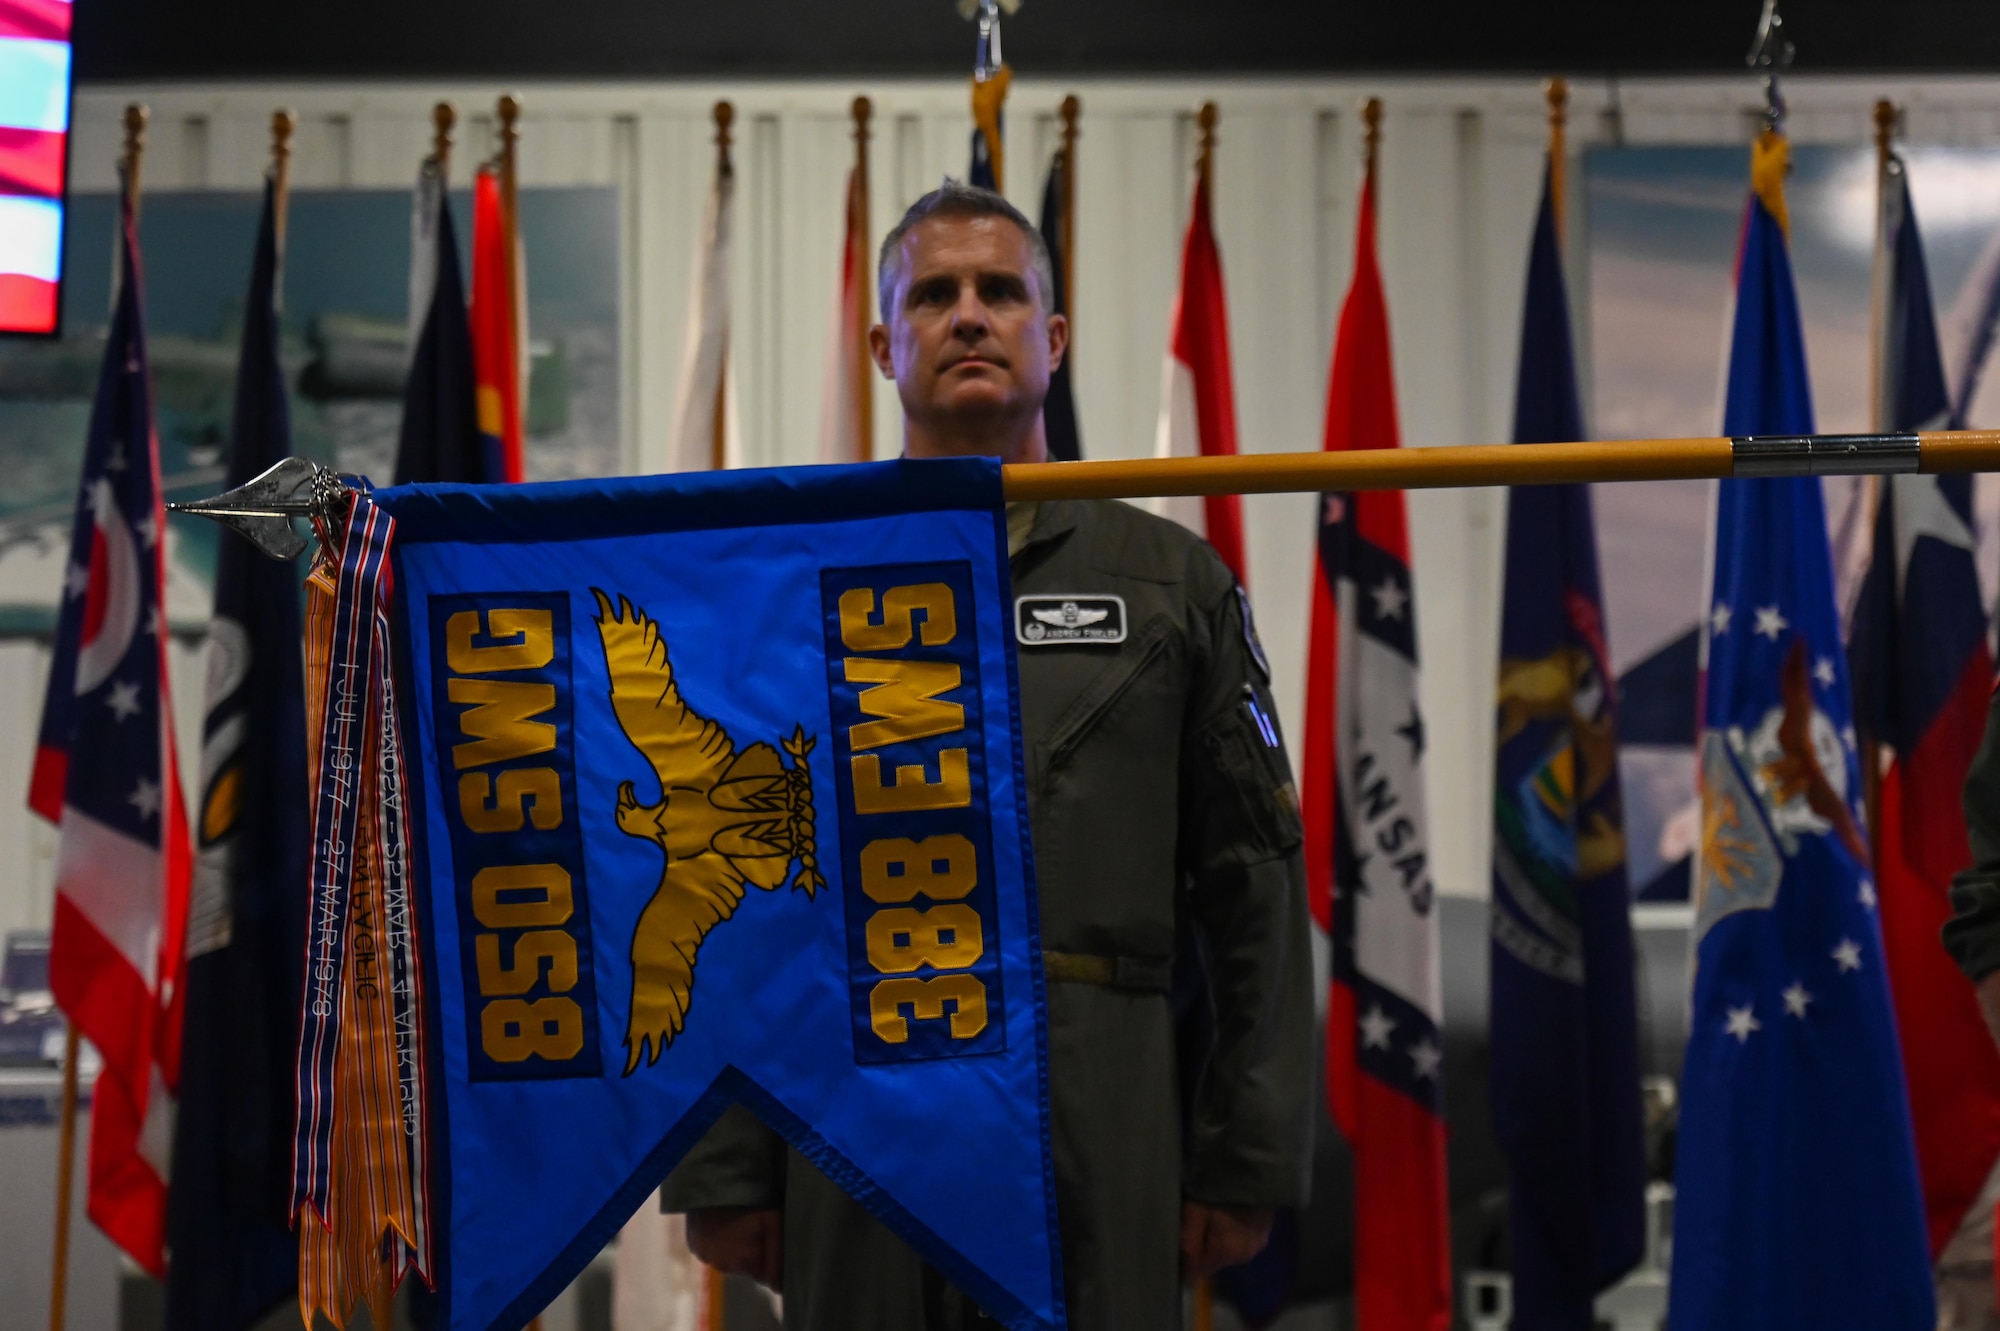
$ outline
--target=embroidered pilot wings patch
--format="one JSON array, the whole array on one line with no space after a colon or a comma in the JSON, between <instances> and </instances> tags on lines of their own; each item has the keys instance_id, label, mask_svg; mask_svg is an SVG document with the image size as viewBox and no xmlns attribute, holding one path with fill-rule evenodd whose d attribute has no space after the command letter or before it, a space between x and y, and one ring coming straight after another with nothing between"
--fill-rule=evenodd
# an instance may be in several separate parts
<instances>
[{"instance_id":1,"label":"embroidered pilot wings patch","mask_svg":"<svg viewBox=\"0 0 2000 1331\"><path fill-rule=\"evenodd\" d=\"M1128 630L1124 598L1115 595L1053 594L1018 596L1015 607L1016 633L1018 643L1028 646L1071 644L1111 645L1124 642Z\"/></svg>"}]
</instances>

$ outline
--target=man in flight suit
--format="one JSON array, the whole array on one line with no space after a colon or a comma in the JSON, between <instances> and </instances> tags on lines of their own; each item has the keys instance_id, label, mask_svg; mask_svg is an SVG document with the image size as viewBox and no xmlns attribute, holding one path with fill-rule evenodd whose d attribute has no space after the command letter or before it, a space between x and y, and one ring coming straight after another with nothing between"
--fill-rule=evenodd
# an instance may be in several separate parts
<instances>
[{"instance_id":1,"label":"man in flight suit","mask_svg":"<svg viewBox=\"0 0 2000 1331\"><path fill-rule=\"evenodd\" d=\"M1315 1089L1308 923L1297 801L1246 599L1211 547L1179 526L1111 500L1010 505L1008 517L1023 732L1046 972L1051 1131L1070 1325L1082 1331L1165 1331L1180 1324L1180 1282L1249 1259L1267 1240L1275 1206L1302 1204L1307 1188ZM871 354L902 397L906 457L995 456L1008 463L1046 461L1041 405L1066 345L1066 320L1049 312L1054 274L1038 232L997 194L951 182L915 203L881 248L882 324L870 330ZM996 1325L952 1285L746 1111L733 1107L667 1181L664 1206L689 1213L689 1246L709 1264L783 1289L787 1326L815 1331L951 1331ZM1177 950L1191 944L1204 965L1215 1033L1184 1114L1170 991ZM937 1169L984 1168L976 1144L939 1142Z\"/></svg>"}]
</instances>

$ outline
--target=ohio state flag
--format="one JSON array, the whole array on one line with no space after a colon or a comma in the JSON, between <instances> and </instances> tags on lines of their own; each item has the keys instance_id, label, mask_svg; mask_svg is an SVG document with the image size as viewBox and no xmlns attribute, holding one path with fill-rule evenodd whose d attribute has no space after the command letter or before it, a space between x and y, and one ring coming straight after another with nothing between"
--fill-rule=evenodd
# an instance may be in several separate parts
<instances>
[{"instance_id":1,"label":"ohio state flag","mask_svg":"<svg viewBox=\"0 0 2000 1331\"><path fill-rule=\"evenodd\" d=\"M91 1220L150 1274L164 1277L166 1201L179 1058L182 968L191 863L165 675L164 545L166 533L143 330L135 222L127 205L122 216L118 291L89 429L66 585L57 628L29 800L31 808L60 827L50 986L67 1019L100 1050L104 1063L93 1092L88 1201Z\"/></svg>"},{"instance_id":2,"label":"ohio state flag","mask_svg":"<svg viewBox=\"0 0 2000 1331\"><path fill-rule=\"evenodd\" d=\"M1307 865L1314 913L1332 938L1333 974L1327 1021L1329 1090L1335 1115L1355 1155L1355 1300L1359 1331L1442 1331L1450 1324L1450 1267L1444 1138L1438 929L1428 851L1423 774L1426 733L1418 701L1415 614L1404 496L1396 491L1327 494L1322 497L1309 650L1303 785ZM1337 330L1324 436L1327 450L1399 447L1387 317L1375 252L1375 196L1372 172L1362 192L1354 275Z\"/></svg>"}]
</instances>

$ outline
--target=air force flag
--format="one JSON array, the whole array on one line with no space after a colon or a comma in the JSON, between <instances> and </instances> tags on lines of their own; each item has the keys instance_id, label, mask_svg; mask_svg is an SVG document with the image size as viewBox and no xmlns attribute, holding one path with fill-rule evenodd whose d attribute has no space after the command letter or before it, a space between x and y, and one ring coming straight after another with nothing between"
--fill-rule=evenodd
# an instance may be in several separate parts
<instances>
[{"instance_id":1,"label":"air force flag","mask_svg":"<svg viewBox=\"0 0 2000 1331\"><path fill-rule=\"evenodd\" d=\"M1701 742L1702 845L1695 893L1694 980L1681 1092L1669 1325L1672 1331L1812 1331L1832 1327L1925 1331L1937 1324L1919 1185L1863 819L1861 784L1819 481L1811 477L1722 480L1718 489ZM1743 235L1724 427L1732 436L1811 433L1812 417L1800 320L1784 231L1785 139L1767 132L1753 151L1754 184Z\"/></svg>"},{"instance_id":2,"label":"air force flag","mask_svg":"<svg viewBox=\"0 0 2000 1331\"><path fill-rule=\"evenodd\" d=\"M445 1324L456 1331L521 1326L585 1265L730 1100L742 1101L1013 1329L1064 1326L1048 1133L1039 947L1011 650L1012 619L998 466L984 462L923 462L486 488L443 485L388 489L374 498L394 519L398 686L411 759L431 1096L431 1193Z\"/></svg>"}]
</instances>

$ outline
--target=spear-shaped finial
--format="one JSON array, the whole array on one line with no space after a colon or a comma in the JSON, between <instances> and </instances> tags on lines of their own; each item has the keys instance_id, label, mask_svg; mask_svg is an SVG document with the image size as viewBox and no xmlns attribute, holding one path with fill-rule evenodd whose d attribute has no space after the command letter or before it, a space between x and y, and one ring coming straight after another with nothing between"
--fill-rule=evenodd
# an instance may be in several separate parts
<instances>
[{"instance_id":1,"label":"spear-shaped finial","mask_svg":"<svg viewBox=\"0 0 2000 1331\"><path fill-rule=\"evenodd\" d=\"M1765 0L1754 42L1745 60L1752 69L1764 71L1766 129L1772 132L1782 131L1786 108L1779 79L1790 69L1796 48L1783 34L1783 19L1778 7L1779 0Z\"/></svg>"}]
</instances>

